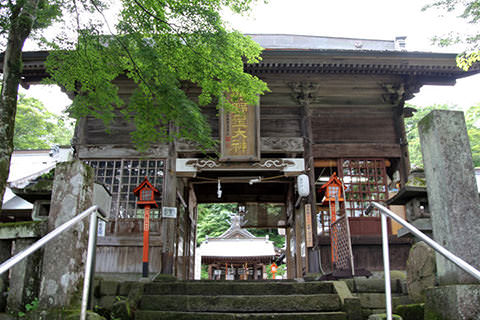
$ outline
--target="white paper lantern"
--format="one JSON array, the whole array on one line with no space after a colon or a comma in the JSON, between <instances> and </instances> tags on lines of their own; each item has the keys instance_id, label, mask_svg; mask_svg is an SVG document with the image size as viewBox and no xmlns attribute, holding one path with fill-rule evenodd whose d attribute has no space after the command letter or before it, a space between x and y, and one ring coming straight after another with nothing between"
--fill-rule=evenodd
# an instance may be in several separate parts
<instances>
[{"instance_id":1,"label":"white paper lantern","mask_svg":"<svg viewBox=\"0 0 480 320\"><path fill-rule=\"evenodd\" d=\"M309 195L310 191L309 179L307 175L306 174L302 174L297 177L297 186L298 192L301 197L306 197Z\"/></svg>"}]
</instances>

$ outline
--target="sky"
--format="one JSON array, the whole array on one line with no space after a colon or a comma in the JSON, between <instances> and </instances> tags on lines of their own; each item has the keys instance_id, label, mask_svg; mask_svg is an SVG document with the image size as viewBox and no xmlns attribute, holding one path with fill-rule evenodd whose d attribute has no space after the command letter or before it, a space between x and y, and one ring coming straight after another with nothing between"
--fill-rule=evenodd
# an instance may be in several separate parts
<instances>
[{"instance_id":1,"label":"sky","mask_svg":"<svg viewBox=\"0 0 480 320\"><path fill-rule=\"evenodd\" d=\"M446 52L457 53L462 51L462 47L442 48L432 45L431 41L432 37L445 34L453 30L467 32L473 28L461 19L456 19L453 15L441 16L442 12L435 10L421 11L422 7L430 1L422 0L366 0L362 1L354 0L271 0L266 4L261 0L259 4L255 6L249 16L241 17L225 12L224 16L231 27L245 33L293 34L372 39L394 40L396 36L407 36L406 42L408 51ZM439 104L457 105L461 110L480 103L480 75L458 80L456 86L424 86L416 96L407 102L420 106ZM50 111L58 113L69 103L69 99L56 88L32 86L28 94L41 99Z\"/></svg>"}]
</instances>

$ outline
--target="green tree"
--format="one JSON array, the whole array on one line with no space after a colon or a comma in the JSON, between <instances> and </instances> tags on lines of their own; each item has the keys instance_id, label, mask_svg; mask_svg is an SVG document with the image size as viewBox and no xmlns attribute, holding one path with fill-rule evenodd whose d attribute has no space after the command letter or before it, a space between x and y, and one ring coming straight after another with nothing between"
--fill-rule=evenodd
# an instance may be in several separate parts
<instances>
[{"instance_id":1,"label":"green tree","mask_svg":"<svg viewBox=\"0 0 480 320\"><path fill-rule=\"evenodd\" d=\"M66 120L65 117L58 116L47 111L41 102L34 98L29 98L24 95L20 95L18 100L16 117L15 122L14 145L14 149L47 149L54 145L69 145L73 134L73 125Z\"/></svg>"},{"instance_id":2,"label":"green tree","mask_svg":"<svg viewBox=\"0 0 480 320\"><path fill-rule=\"evenodd\" d=\"M465 117L470 144L474 166L476 167L480 167L480 105L476 105L469 108L466 112Z\"/></svg>"},{"instance_id":3,"label":"green tree","mask_svg":"<svg viewBox=\"0 0 480 320\"><path fill-rule=\"evenodd\" d=\"M230 227L230 220L233 213L237 212L237 204L200 204L198 207L197 230L197 245L200 245L206 238L206 236L213 237L218 237ZM248 228L247 230L257 237L264 237L268 235L270 240L274 242L274 246L280 248L284 247L285 241L284 236L279 235L276 229L268 229Z\"/></svg>"},{"instance_id":4,"label":"green tree","mask_svg":"<svg viewBox=\"0 0 480 320\"><path fill-rule=\"evenodd\" d=\"M230 219L233 212L236 212L237 208L237 204L201 204L198 206L197 229L197 244L199 245L205 240L207 236L211 238L220 236L223 233L230 227Z\"/></svg>"},{"instance_id":5,"label":"green tree","mask_svg":"<svg viewBox=\"0 0 480 320\"><path fill-rule=\"evenodd\" d=\"M244 63L254 63L260 60L261 47L251 39L236 31L229 31L220 17L221 8L226 7L238 13L246 12L254 0L203 0L199 1L181 0L136 0L124 2L115 31L108 27L109 33L103 35L98 28L84 26L78 34L78 42L69 50L56 50L49 55L47 65L52 81L76 94L70 109L71 114L76 118L91 115L103 120L107 126L118 115L135 122L136 129L131 138L142 151L153 143L170 141L174 138L182 138L196 142L203 148L211 148L217 144L211 137L210 128L199 107L214 103L220 108L235 110L231 102L242 100L252 104L258 102L258 96L267 90L266 84L258 78L243 71ZM127 103L119 96L118 88L112 81L120 77L126 77L135 83L135 90ZM186 94L189 89L201 89L198 96ZM175 130L168 129L171 124Z\"/></svg>"},{"instance_id":6,"label":"green tree","mask_svg":"<svg viewBox=\"0 0 480 320\"><path fill-rule=\"evenodd\" d=\"M43 0L0 0L0 43L2 44L3 58L3 73L2 86L0 94L0 199L3 197L9 172L11 155L13 151L13 141L18 89L23 68L22 59L22 52L25 41L31 35L32 31L44 28L54 19L60 15L60 7L58 2L54 0L49 1Z\"/></svg>"},{"instance_id":7,"label":"green tree","mask_svg":"<svg viewBox=\"0 0 480 320\"><path fill-rule=\"evenodd\" d=\"M3 83L0 100L0 199L4 192L13 145L14 127L18 90L22 69L22 52L25 40L32 36L32 31L44 29L56 18L64 23L58 36L47 42L55 51L50 54L47 65L52 76L50 80L76 95L69 112L76 118L92 114L108 124L116 116L121 115L134 121L136 128L132 138L139 148L145 149L149 144L181 137L199 142L201 146L208 148L216 144L210 137L210 130L198 106L214 102L220 107L232 108L230 101L242 100L253 104L267 88L265 83L243 71L243 62L257 62L262 49L249 38L227 28L219 15L222 9L228 8L237 13L246 13L255 0L145 0L123 1L115 31L104 13L105 1L80 0L76 1L50 0L0 0L0 35L7 39L3 60ZM136 84L137 89L126 105L119 96L118 89L111 81L119 77L127 77ZM193 86L200 88L201 92L197 100L186 95L185 90Z\"/></svg>"},{"instance_id":8,"label":"green tree","mask_svg":"<svg viewBox=\"0 0 480 320\"><path fill-rule=\"evenodd\" d=\"M433 38L434 42L441 46L449 46L453 44L463 43L466 46L465 51L457 57L457 65L462 69L467 70L475 63L480 61L480 29L477 27L476 30L468 34L463 32L459 32L453 31L449 34L445 36L437 36ZM424 10L435 8L455 15L460 18L465 20L473 26L477 26L480 20L480 0L438 0L424 7Z\"/></svg>"},{"instance_id":9,"label":"green tree","mask_svg":"<svg viewBox=\"0 0 480 320\"><path fill-rule=\"evenodd\" d=\"M285 236L279 235L277 229L271 229L249 228L248 231L250 232L254 235L258 237L264 237L268 235L269 239L269 240L273 242L275 247L278 248L283 248L285 245Z\"/></svg>"},{"instance_id":10,"label":"green tree","mask_svg":"<svg viewBox=\"0 0 480 320\"><path fill-rule=\"evenodd\" d=\"M417 110L413 115L413 116L405 119L405 127L408 143L409 155L410 163L412 168L423 168L423 162L421 150L420 140L417 126L419 121L425 117L429 113L433 110L448 110L452 108L446 105L435 105L423 107L413 106L415 105L406 104L406 108L407 107L413 108Z\"/></svg>"},{"instance_id":11,"label":"green tree","mask_svg":"<svg viewBox=\"0 0 480 320\"><path fill-rule=\"evenodd\" d=\"M412 117L405 119L405 124L409 149L411 168L423 168L423 162L419 135L417 126L419 121L425 117L429 113L433 110L454 110L455 108L445 105L436 105L424 107L419 107L411 105L406 105L417 110ZM465 113L465 117L470 144L474 165L479 168L480 164L480 105L469 108Z\"/></svg>"}]
</instances>

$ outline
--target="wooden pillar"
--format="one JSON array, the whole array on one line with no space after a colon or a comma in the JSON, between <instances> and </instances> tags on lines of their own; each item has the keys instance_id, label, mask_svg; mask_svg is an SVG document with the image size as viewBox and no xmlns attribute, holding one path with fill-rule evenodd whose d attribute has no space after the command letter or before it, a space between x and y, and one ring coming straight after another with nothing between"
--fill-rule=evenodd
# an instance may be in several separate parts
<instances>
[{"instance_id":1,"label":"wooden pillar","mask_svg":"<svg viewBox=\"0 0 480 320\"><path fill-rule=\"evenodd\" d=\"M290 84L294 100L297 102L301 109L302 121L301 120L302 128L301 126L303 140L305 167L305 173L308 175L310 184L310 193L306 200L303 204L307 203L310 204L314 214L316 210L315 177L313 149L314 140L312 124L312 109L310 105L314 100L318 90L319 85L311 82L307 83L298 82ZM305 268L304 272L320 272L320 267L318 264L318 259L314 259L315 253L312 248L303 247L302 249L305 253L305 257L302 268ZM304 243L306 233L304 229L301 233L303 237L302 239L298 238L298 231L296 241L298 242ZM313 219L312 224L312 230L316 230L316 219ZM310 256L312 256L312 263L309 267L308 261ZM312 236L314 240L313 242L316 243L316 231ZM305 217L301 217L301 221L305 221ZM303 207L300 211L304 212ZM297 277L299 273L297 269Z\"/></svg>"},{"instance_id":2,"label":"wooden pillar","mask_svg":"<svg viewBox=\"0 0 480 320\"><path fill-rule=\"evenodd\" d=\"M265 279L266 277L266 268L265 264L262 264L262 279Z\"/></svg>"},{"instance_id":3,"label":"wooden pillar","mask_svg":"<svg viewBox=\"0 0 480 320\"><path fill-rule=\"evenodd\" d=\"M162 217L161 233L162 243L162 261L161 259L162 268L161 273L166 274L174 274L174 263L175 259L174 254L176 235L176 219ZM165 180L165 190L163 190L163 207L176 207L176 188L177 184L176 173L176 144L174 140L168 144L168 157L166 165ZM171 132L176 129L171 124L168 129Z\"/></svg>"},{"instance_id":4,"label":"wooden pillar","mask_svg":"<svg viewBox=\"0 0 480 320\"><path fill-rule=\"evenodd\" d=\"M296 255L296 273L295 278L303 278L304 272L307 273L306 267L307 263L307 255L306 250L307 252L305 237L304 212L303 207L304 209L303 201L299 208L295 208L295 215L294 228L296 243L296 249L295 247Z\"/></svg>"},{"instance_id":5,"label":"wooden pillar","mask_svg":"<svg viewBox=\"0 0 480 320\"><path fill-rule=\"evenodd\" d=\"M410 165L408 149L408 144L405 130L403 110L404 102L401 102L399 106L394 109L393 117L395 133L397 138L400 145L401 155L399 167L400 177L400 181L401 187L404 187L408 179L408 176L410 172Z\"/></svg>"},{"instance_id":6,"label":"wooden pillar","mask_svg":"<svg viewBox=\"0 0 480 320\"><path fill-rule=\"evenodd\" d=\"M286 246L287 268L287 275L288 279L293 279L296 275L296 267L295 258L296 260L295 250L296 246L295 245L294 220L294 207L293 188L293 184L290 183L287 196L286 211L287 224L286 231Z\"/></svg>"},{"instance_id":7,"label":"wooden pillar","mask_svg":"<svg viewBox=\"0 0 480 320\"><path fill-rule=\"evenodd\" d=\"M210 263L208 266L208 279L211 280L212 280L213 267Z\"/></svg>"}]
</instances>

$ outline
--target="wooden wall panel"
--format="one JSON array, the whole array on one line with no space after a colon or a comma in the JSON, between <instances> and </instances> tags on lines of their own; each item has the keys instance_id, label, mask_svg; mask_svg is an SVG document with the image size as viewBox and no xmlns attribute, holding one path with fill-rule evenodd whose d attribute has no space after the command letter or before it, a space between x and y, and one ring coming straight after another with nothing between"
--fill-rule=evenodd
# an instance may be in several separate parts
<instances>
[{"instance_id":1,"label":"wooden wall panel","mask_svg":"<svg viewBox=\"0 0 480 320\"><path fill-rule=\"evenodd\" d=\"M98 272L127 273L142 273L142 254L143 250L142 246L105 246L97 245L96 256L96 266L95 271ZM149 271L152 273L156 273L161 271L161 246L150 246L149 257Z\"/></svg>"},{"instance_id":2,"label":"wooden wall panel","mask_svg":"<svg viewBox=\"0 0 480 320\"><path fill-rule=\"evenodd\" d=\"M85 122L84 135L83 143L88 144L96 144L100 145L109 144L131 144L130 133L135 130L134 124L123 119L119 117L114 120L109 127L110 131L108 133L102 121L93 117L88 116Z\"/></svg>"},{"instance_id":3,"label":"wooden wall panel","mask_svg":"<svg viewBox=\"0 0 480 320\"><path fill-rule=\"evenodd\" d=\"M346 143L350 142L361 143L383 143L394 144L398 142L395 134L392 108L351 107L353 108L318 108L314 110L312 119L314 143Z\"/></svg>"},{"instance_id":4,"label":"wooden wall panel","mask_svg":"<svg viewBox=\"0 0 480 320\"><path fill-rule=\"evenodd\" d=\"M371 271L383 271L382 241L380 235L376 236L352 236L352 247L354 258L355 268L362 268ZM395 235L389 237L390 263L392 270L406 270L406 263L412 243L410 239L398 239ZM321 257L322 267L325 272L332 272L331 259L330 237L324 236L320 236L318 239Z\"/></svg>"}]
</instances>

